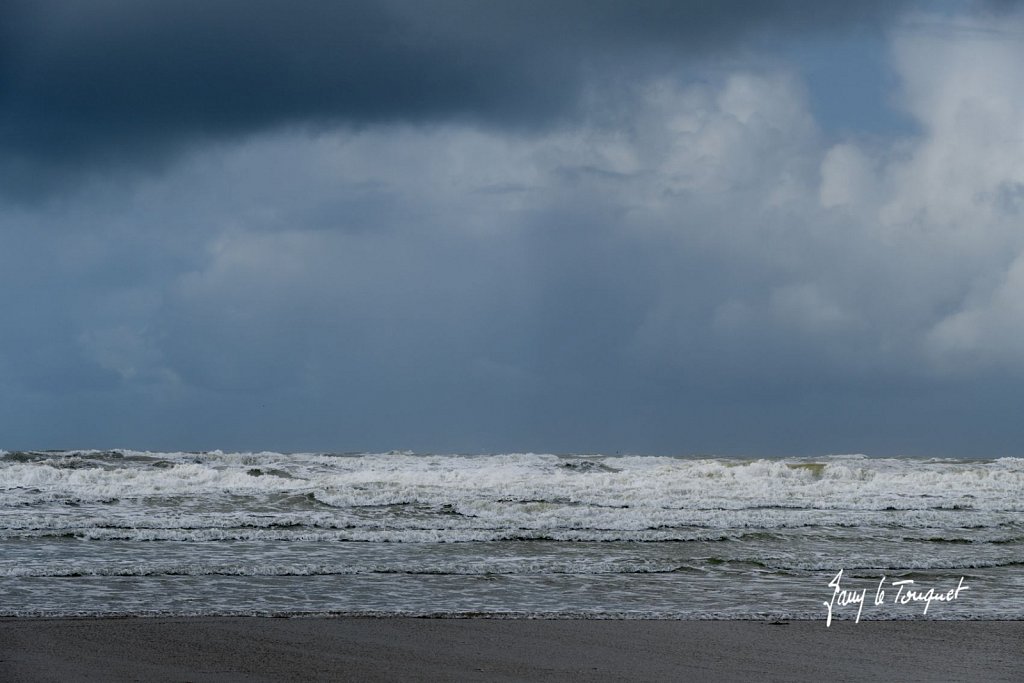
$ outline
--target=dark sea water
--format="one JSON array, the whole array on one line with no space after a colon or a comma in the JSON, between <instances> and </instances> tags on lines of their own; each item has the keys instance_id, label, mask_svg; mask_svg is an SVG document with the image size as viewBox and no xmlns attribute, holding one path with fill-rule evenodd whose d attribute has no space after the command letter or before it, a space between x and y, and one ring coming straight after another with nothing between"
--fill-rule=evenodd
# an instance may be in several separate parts
<instances>
[{"instance_id":1,"label":"dark sea water","mask_svg":"<svg viewBox=\"0 0 1024 683\"><path fill-rule=\"evenodd\" d=\"M1024 619L1024 459L966 460L841 456L759 459L623 456L220 453L154 453L115 451L0 452L0 615L153 615L320 614L703 619L826 618L831 604L833 618L890 619Z\"/></svg>"}]
</instances>

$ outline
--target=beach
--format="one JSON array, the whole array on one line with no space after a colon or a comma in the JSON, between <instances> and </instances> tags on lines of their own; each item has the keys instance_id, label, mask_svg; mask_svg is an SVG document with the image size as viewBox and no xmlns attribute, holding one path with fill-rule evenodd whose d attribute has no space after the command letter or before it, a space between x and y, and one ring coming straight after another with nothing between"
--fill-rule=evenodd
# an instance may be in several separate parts
<instances>
[{"instance_id":1,"label":"beach","mask_svg":"<svg viewBox=\"0 0 1024 683\"><path fill-rule=\"evenodd\" d=\"M0 679L11 683L35 681L307 681L311 680L412 681L455 680L607 681L744 680L775 681L866 680L932 681L937 680L1015 681L1024 667L1024 621L834 621L828 629L823 620L785 621L573 620L356 618L199 618L42 619L10 618L0 620Z\"/></svg>"}]
</instances>

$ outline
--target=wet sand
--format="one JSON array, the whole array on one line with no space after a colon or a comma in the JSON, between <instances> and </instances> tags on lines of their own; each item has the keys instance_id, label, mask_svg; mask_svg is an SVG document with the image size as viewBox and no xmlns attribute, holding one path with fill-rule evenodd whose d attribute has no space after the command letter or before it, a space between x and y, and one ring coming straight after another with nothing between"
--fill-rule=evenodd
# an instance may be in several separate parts
<instances>
[{"instance_id":1,"label":"wet sand","mask_svg":"<svg viewBox=\"0 0 1024 683\"><path fill-rule=\"evenodd\" d=\"M203 618L51 619L0 619L0 680L10 683L25 681L425 681L448 680L505 681L676 681L680 680L771 681L870 680L934 681L938 680L1019 681L1024 670L1024 622L854 622L795 621L782 624L736 621L615 621L364 618Z\"/></svg>"}]
</instances>

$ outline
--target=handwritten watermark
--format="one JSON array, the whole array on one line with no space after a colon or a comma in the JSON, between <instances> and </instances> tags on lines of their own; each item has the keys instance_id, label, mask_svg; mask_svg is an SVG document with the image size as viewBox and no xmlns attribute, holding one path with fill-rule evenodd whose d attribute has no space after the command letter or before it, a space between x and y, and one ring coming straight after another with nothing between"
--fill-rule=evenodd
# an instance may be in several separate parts
<instances>
[{"instance_id":1,"label":"handwritten watermark","mask_svg":"<svg viewBox=\"0 0 1024 683\"><path fill-rule=\"evenodd\" d=\"M915 581L908 579L890 582L888 586L896 589L891 601L895 605L904 605L912 603L924 603L923 614L927 614L932 602L951 602L959 598L961 591L969 590L969 586L964 585L964 577L961 576L956 587L945 590L937 590L933 588L923 589L915 586ZM841 584L844 569L840 570L828 584L833 590L831 599L823 603L827 609L826 627L831 625L834 608L857 605L857 615L854 623L859 622L867 597L867 587L857 590L844 588ZM873 600L875 606L884 605L886 600L886 576L883 575L876 588Z\"/></svg>"}]
</instances>

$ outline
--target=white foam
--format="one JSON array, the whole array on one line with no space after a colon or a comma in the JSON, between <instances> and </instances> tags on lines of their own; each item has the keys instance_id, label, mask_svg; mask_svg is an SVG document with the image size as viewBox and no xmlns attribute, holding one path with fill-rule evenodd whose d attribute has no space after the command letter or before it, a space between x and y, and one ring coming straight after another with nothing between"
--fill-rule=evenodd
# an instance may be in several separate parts
<instances>
[{"instance_id":1,"label":"white foam","mask_svg":"<svg viewBox=\"0 0 1024 683\"><path fill-rule=\"evenodd\" d=\"M696 528L784 528L798 526L866 524L911 528L997 525L1018 522L1024 509L1024 460L1017 458L983 461L872 459L859 456L771 460L696 459L634 456L573 458L533 454L466 456L371 454L352 456L264 453L174 453L74 451L28 461L0 460L0 507L7 511L0 519L0 535L37 530L135 529L196 531L291 526L303 531L346 530L352 538L431 537L441 540L523 537L591 539L683 539Z\"/></svg>"}]
</instances>

